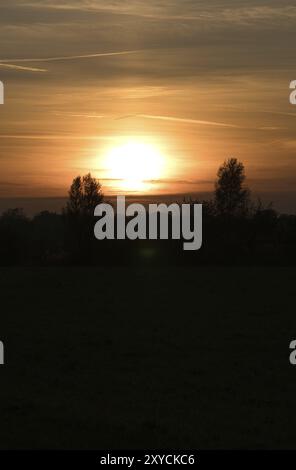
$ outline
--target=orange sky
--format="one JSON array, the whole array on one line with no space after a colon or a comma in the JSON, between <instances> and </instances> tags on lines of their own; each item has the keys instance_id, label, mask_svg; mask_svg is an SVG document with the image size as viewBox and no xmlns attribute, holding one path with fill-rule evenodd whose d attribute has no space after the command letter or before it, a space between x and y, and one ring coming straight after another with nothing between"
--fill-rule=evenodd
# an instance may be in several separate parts
<instances>
[{"instance_id":1,"label":"orange sky","mask_svg":"<svg viewBox=\"0 0 296 470\"><path fill-rule=\"evenodd\" d=\"M147 185L149 193L186 193L212 190L218 166L228 157L234 156L245 163L249 186L256 191L293 193L295 185L296 109L289 102L289 82L295 78L294 41L296 21L296 9L291 2L282 1L280 9L276 1L250 1L247 6L241 1L211 2L211 6L204 6L205 2L166 0L162 2L124 1L18 1L0 7L0 79L5 83L5 104L0 107L0 197L29 196L64 196L74 175L90 172L100 179L106 193L118 193L118 184L106 167L106 154L129 140L154 146L166 160L161 176Z\"/></svg>"}]
</instances>

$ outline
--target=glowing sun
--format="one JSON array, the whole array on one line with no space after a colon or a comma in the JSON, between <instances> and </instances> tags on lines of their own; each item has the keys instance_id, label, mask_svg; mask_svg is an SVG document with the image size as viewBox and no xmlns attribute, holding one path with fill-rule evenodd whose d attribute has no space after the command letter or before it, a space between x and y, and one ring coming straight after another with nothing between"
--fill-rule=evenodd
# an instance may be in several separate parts
<instances>
[{"instance_id":1,"label":"glowing sun","mask_svg":"<svg viewBox=\"0 0 296 470\"><path fill-rule=\"evenodd\" d=\"M105 167L108 173L108 177L116 183L115 186L124 191L146 191L150 188L154 181L158 180L163 175L164 161L163 156L159 150L152 145L145 143L131 141L119 146L113 148L107 152L105 160Z\"/></svg>"}]
</instances>

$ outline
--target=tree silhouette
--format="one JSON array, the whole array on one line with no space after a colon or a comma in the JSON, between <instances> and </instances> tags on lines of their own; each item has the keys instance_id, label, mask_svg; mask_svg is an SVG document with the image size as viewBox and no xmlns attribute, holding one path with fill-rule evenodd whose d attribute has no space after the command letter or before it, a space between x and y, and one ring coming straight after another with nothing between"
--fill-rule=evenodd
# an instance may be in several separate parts
<instances>
[{"instance_id":1,"label":"tree silhouette","mask_svg":"<svg viewBox=\"0 0 296 470\"><path fill-rule=\"evenodd\" d=\"M78 176L74 178L68 193L69 197L64 213L66 224L66 244L73 259L78 262L83 262L90 263L92 258L92 252L94 243L93 228L93 217L95 207L103 201L104 197L102 192L101 185L98 180L94 178L89 173L82 177Z\"/></svg>"},{"instance_id":2,"label":"tree silhouette","mask_svg":"<svg viewBox=\"0 0 296 470\"><path fill-rule=\"evenodd\" d=\"M250 193L249 189L243 186L246 177L245 172L244 165L235 158L229 158L219 169L217 175L218 179L215 185L215 203L218 215L235 216L246 216L250 209Z\"/></svg>"},{"instance_id":3,"label":"tree silhouette","mask_svg":"<svg viewBox=\"0 0 296 470\"><path fill-rule=\"evenodd\" d=\"M94 209L98 204L102 202L104 196L101 189L101 185L98 180L92 177L90 173L82 177L78 176L74 178L68 193L69 197L66 208L66 214L73 216L88 216L93 215Z\"/></svg>"},{"instance_id":4,"label":"tree silhouette","mask_svg":"<svg viewBox=\"0 0 296 470\"><path fill-rule=\"evenodd\" d=\"M25 262L30 249L29 231L30 227L30 220L24 215L23 209L17 208L13 209L9 209L3 213L0 219L0 259L3 265L21 264Z\"/></svg>"}]
</instances>

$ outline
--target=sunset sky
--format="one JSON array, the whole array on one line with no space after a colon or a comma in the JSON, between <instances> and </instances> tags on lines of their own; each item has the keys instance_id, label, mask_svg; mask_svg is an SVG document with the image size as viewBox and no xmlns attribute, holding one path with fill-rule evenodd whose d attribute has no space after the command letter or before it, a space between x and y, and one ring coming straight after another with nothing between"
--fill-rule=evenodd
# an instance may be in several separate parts
<instances>
[{"instance_id":1,"label":"sunset sky","mask_svg":"<svg viewBox=\"0 0 296 470\"><path fill-rule=\"evenodd\" d=\"M74 176L90 172L101 180L105 193L114 194L121 192L155 194L211 191L218 167L226 158L234 156L245 163L249 186L256 192L267 192L285 199L288 208L295 200L296 108L289 103L289 83L296 78L295 61L296 7L292 1L258 0L213 0L209 2L193 0L14 0L0 6L0 79L5 84L5 104L0 107L0 197L26 197L64 196Z\"/></svg>"}]
</instances>

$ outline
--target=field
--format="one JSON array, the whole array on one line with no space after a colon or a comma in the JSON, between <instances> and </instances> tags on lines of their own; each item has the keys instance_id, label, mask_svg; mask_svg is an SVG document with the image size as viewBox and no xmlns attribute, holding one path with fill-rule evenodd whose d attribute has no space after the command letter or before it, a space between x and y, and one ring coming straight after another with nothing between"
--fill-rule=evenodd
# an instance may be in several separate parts
<instances>
[{"instance_id":1,"label":"field","mask_svg":"<svg viewBox=\"0 0 296 470\"><path fill-rule=\"evenodd\" d=\"M0 269L1 300L0 337L5 347L5 365L0 367L0 447L33 449L46 448L58 449L141 448L296 448L296 368L289 364L289 342L296 337L295 283L296 268L209 268L109 268L22 268Z\"/></svg>"}]
</instances>

